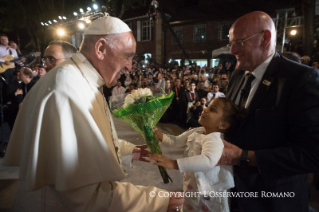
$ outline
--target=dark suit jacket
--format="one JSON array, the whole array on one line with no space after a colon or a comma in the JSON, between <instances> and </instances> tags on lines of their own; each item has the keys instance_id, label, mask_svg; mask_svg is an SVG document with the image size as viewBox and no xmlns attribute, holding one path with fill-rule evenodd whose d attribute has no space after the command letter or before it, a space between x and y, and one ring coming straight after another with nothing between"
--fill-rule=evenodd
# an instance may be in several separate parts
<instances>
[{"instance_id":1,"label":"dark suit jacket","mask_svg":"<svg viewBox=\"0 0 319 212\"><path fill-rule=\"evenodd\" d=\"M231 142L243 149L254 150L257 158L258 167L242 168L238 166L234 167L235 184L238 191L263 192L294 192L295 198L273 198L261 197L262 193L258 194L260 198L239 198L238 200L240 211L248 212L251 211L297 211L295 212L307 211L308 191L307 173L315 172L319 172L319 75L318 71L287 59L276 53L269 65L249 106L249 115L236 132L234 137ZM244 71L237 70L233 72L230 82L227 97L234 101L244 76Z\"/></svg>"},{"instance_id":2,"label":"dark suit jacket","mask_svg":"<svg viewBox=\"0 0 319 212\"><path fill-rule=\"evenodd\" d=\"M22 81L20 84L18 81L15 80L8 85L8 90L6 96L6 102L9 101L11 101L12 104L19 104L21 103L23 99L23 95L17 95L16 97L15 93L17 89L22 89L22 83L23 85Z\"/></svg>"},{"instance_id":3,"label":"dark suit jacket","mask_svg":"<svg viewBox=\"0 0 319 212\"><path fill-rule=\"evenodd\" d=\"M25 95L30 92L31 88L33 87L36 82L36 81L31 80L28 84L26 84L22 83L22 85L23 97L27 96ZM25 86L27 89L27 93L25 91L26 91Z\"/></svg>"}]
</instances>

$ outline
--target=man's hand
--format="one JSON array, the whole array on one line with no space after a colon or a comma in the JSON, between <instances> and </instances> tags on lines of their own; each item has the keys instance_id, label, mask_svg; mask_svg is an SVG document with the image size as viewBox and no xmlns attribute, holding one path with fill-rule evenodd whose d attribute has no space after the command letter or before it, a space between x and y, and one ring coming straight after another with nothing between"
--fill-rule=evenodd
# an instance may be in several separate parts
<instances>
[{"instance_id":1,"label":"man's hand","mask_svg":"<svg viewBox=\"0 0 319 212\"><path fill-rule=\"evenodd\" d=\"M23 93L22 89L17 89L15 93L15 95L22 95Z\"/></svg>"},{"instance_id":2,"label":"man's hand","mask_svg":"<svg viewBox=\"0 0 319 212\"><path fill-rule=\"evenodd\" d=\"M148 157L150 153L148 149L147 145L141 145L139 146L135 146L134 150L133 148L132 156L132 160L137 160L145 162L149 162L151 161L145 158Z\"/></svg>"},{"instance_id":3,"label":"man's hand","mask_svg":"<svg viewBox=\"0 0 319 212\"><path fill-rule=\"evenodd\" d=\"M153 160L156 160L156 162L152 164L155 165L156 165L164 167L168 169L175 169L179 170L179 168L176 160L172 160L169 158L163 155L159 154L152 154L154 155L150 155L149 158Z\"/></svg>"},{"instance_id":4,"label":"man's hand","mask_svg":"<svg viewBox=\"0 0 319 212\"><path fill-rule=\"evenodd\" d=\"M10 65L12 63L10 61L6 61L4 62L6 65Z\"/></svg>"},{"instance_id":5,"label":"man's hand","mask_svg":"<svg viewBox=\"0 0 319 212\"><path fill-rule=\"evenodd\" d=\"M239 163L242 152L242 149L224 140L223 139L224 147L223 152L221 157L218 163L218 165L238 165Z\"/></svg>"},{"instance_id":6,"label":"man's hand","mask_svg":"<svg viewBox=\"0 0 319 212\"><path fill-rule=\"evenodd\" d=\"M170 195L169 203L168 207L167 212L172 212L181 211L182 206L184 202L184 198L182 197L182 193L180 192L174 192L170 191L171 194L171 192L174 194ZM178 211L177 209L178 207Z\"/></svg>"}]
</instances>

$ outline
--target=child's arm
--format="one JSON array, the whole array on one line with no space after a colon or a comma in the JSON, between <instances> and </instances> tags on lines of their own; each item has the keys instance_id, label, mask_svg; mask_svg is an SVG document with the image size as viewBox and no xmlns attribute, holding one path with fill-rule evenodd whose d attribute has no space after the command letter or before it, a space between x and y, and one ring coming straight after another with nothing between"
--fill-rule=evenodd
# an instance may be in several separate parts
<instances>
[{"instance_id":1,"label":"child's arm","mask_svg":"<svg viewBox=\"0 0 319 212\"><path fill-rule=\"evenodd\" d=\"M164 144L169 145L167 146L177 147L181 147L185 145L187 141L188 136L192 134L196 129L196 128L185 132L178 136L176 136L164 134L161 131L156 128L154 128L155 135L157 136L158 140Z\"/></svg>"},{"instance_id":2,"label":"child's arm","mask_svg":"<svg viewBox=\"0 0 319 212\"><path fill-rule=\"evenodd\" d=\"M207 136L206 136L203 142L202 143L202 151L200 155L198 155L190 157L178 159L177 160L178 169L182 172L189 171L197 172L202 171L207 171L211 169L215 166L216 166L218 162L221 157L224 146L219 134L211 134Z\"/></svg>"},{"instance_id":3,"label":"child's arm","mask_svg":"<svg viewBox=\"0 0 319 212\"><path fill-rule=\"evenodd\" d=\"M149 158L153 160L156 160L156 162L152 164L155 165L156 165L164 167L168 169L176 169L178 170L179 168L176 160L172 160L169 158L163 155L159 154L152 154L154 155L150 155Z\"/></svg>"}]
</instances>

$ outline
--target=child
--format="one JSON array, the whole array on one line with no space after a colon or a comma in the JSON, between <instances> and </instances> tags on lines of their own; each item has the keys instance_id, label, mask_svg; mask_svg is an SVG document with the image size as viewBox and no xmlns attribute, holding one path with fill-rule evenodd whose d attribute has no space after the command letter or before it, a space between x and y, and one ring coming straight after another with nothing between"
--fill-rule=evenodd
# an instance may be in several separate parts
<instances>
[{"instance_id":1,"label":"child","mask_svg":"<svg viewBox=\"0 0 319 212\"><path fill-rule=\"evenodd\" d=\"M165 135L154 128L157 138L165 144L172 146L179 147L186 146L184 157L176 160L172 160L162 155L155 154L150 156L150 158L157 161L154 165L164 166L168 169L176 169L184 173L184 178L183 189L186 198L184 204L183 211L214 211L229 212L228 198L221 195L217 196L217 193L227 192L227 190L235 186L233 177L232 166L216 166L222 154L224 146L222 141L223 133L230 132L236 125L238 121L239 113L236 105L226 98L215 98L203 112L198 122L203 126L188 131L178 136ZM192 192L193 196L188 193L185 192ZM199 196L196 192L200 192Z\"/></svg>"}]
</instances>

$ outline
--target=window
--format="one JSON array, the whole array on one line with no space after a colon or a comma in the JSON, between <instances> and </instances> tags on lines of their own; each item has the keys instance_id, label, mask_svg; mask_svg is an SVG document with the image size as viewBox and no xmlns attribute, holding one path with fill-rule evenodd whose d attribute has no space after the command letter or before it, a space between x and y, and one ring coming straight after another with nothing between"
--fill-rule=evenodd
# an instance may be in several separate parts
<instances>
[{"instance_id":1,"label":"window","mask_svg":"<svg viewBox=\"0 0 319 212\"><path fill-rule=\"evenodd\" d=\"M182 43L183 37L183 28L181 27L179 28L174 28L173 30L176 36L180 43ZM172 36L172 42L173 44L177 44L177 41L173 35Z\"/></svg>"},{"instance_id":2,"label":"window","mask_svg":"<svg viewBox=\"0 0 319 212\"><path fill-rule=\"evenodd\" d=\"M205 42L206 40L206 25L196 25L195 27L194 25L193 41L196 42Z\"/></svg>"},{"instance_id":3,"label":"window","mask_svg":"<svg viewBox=\"0 0 319 212\"><path fill-rule=\"evenodd\" d=\"M140 40L144 41L148 41L151 40L151 26L150 21L143 21L142 24L142 39Z\"/></svg>"},{"instance_id":4,"label":"window","mask_svg":"<svg viewBox=\"0 0 319 212\"><path fill-rule=\"evenodd\" d=\"M220 23L220 30L219 35L220 33L219 39L222 40L228 40L229 38L229 30L233 23L234 22L224 22Z\"/></svg>"},{"instance_id":5,"label":"window","mask_svg":"<svg viewBox=\"0 0 319 212\"><path fill-rule=\"evenodd\" d=\"M201 67L201 68L205 66L206 68L207 66L207 59L191 59L189 60L193 63L196 63L196 65ZM186 58L184 64L185 65L189 65L189 62Z\"/></svg>"},{"instance_id":6,"label":"window","mask_svg":"<svg viewBox=\"0 0 319 212\"><path fill-rule=\"evenodd\" d=\"M210 63L211 67L211 68L215 68L213 67L218 66L219 62L219 58L215 59L211 59L211 65Z\"/></svg>"}]
</instances>

